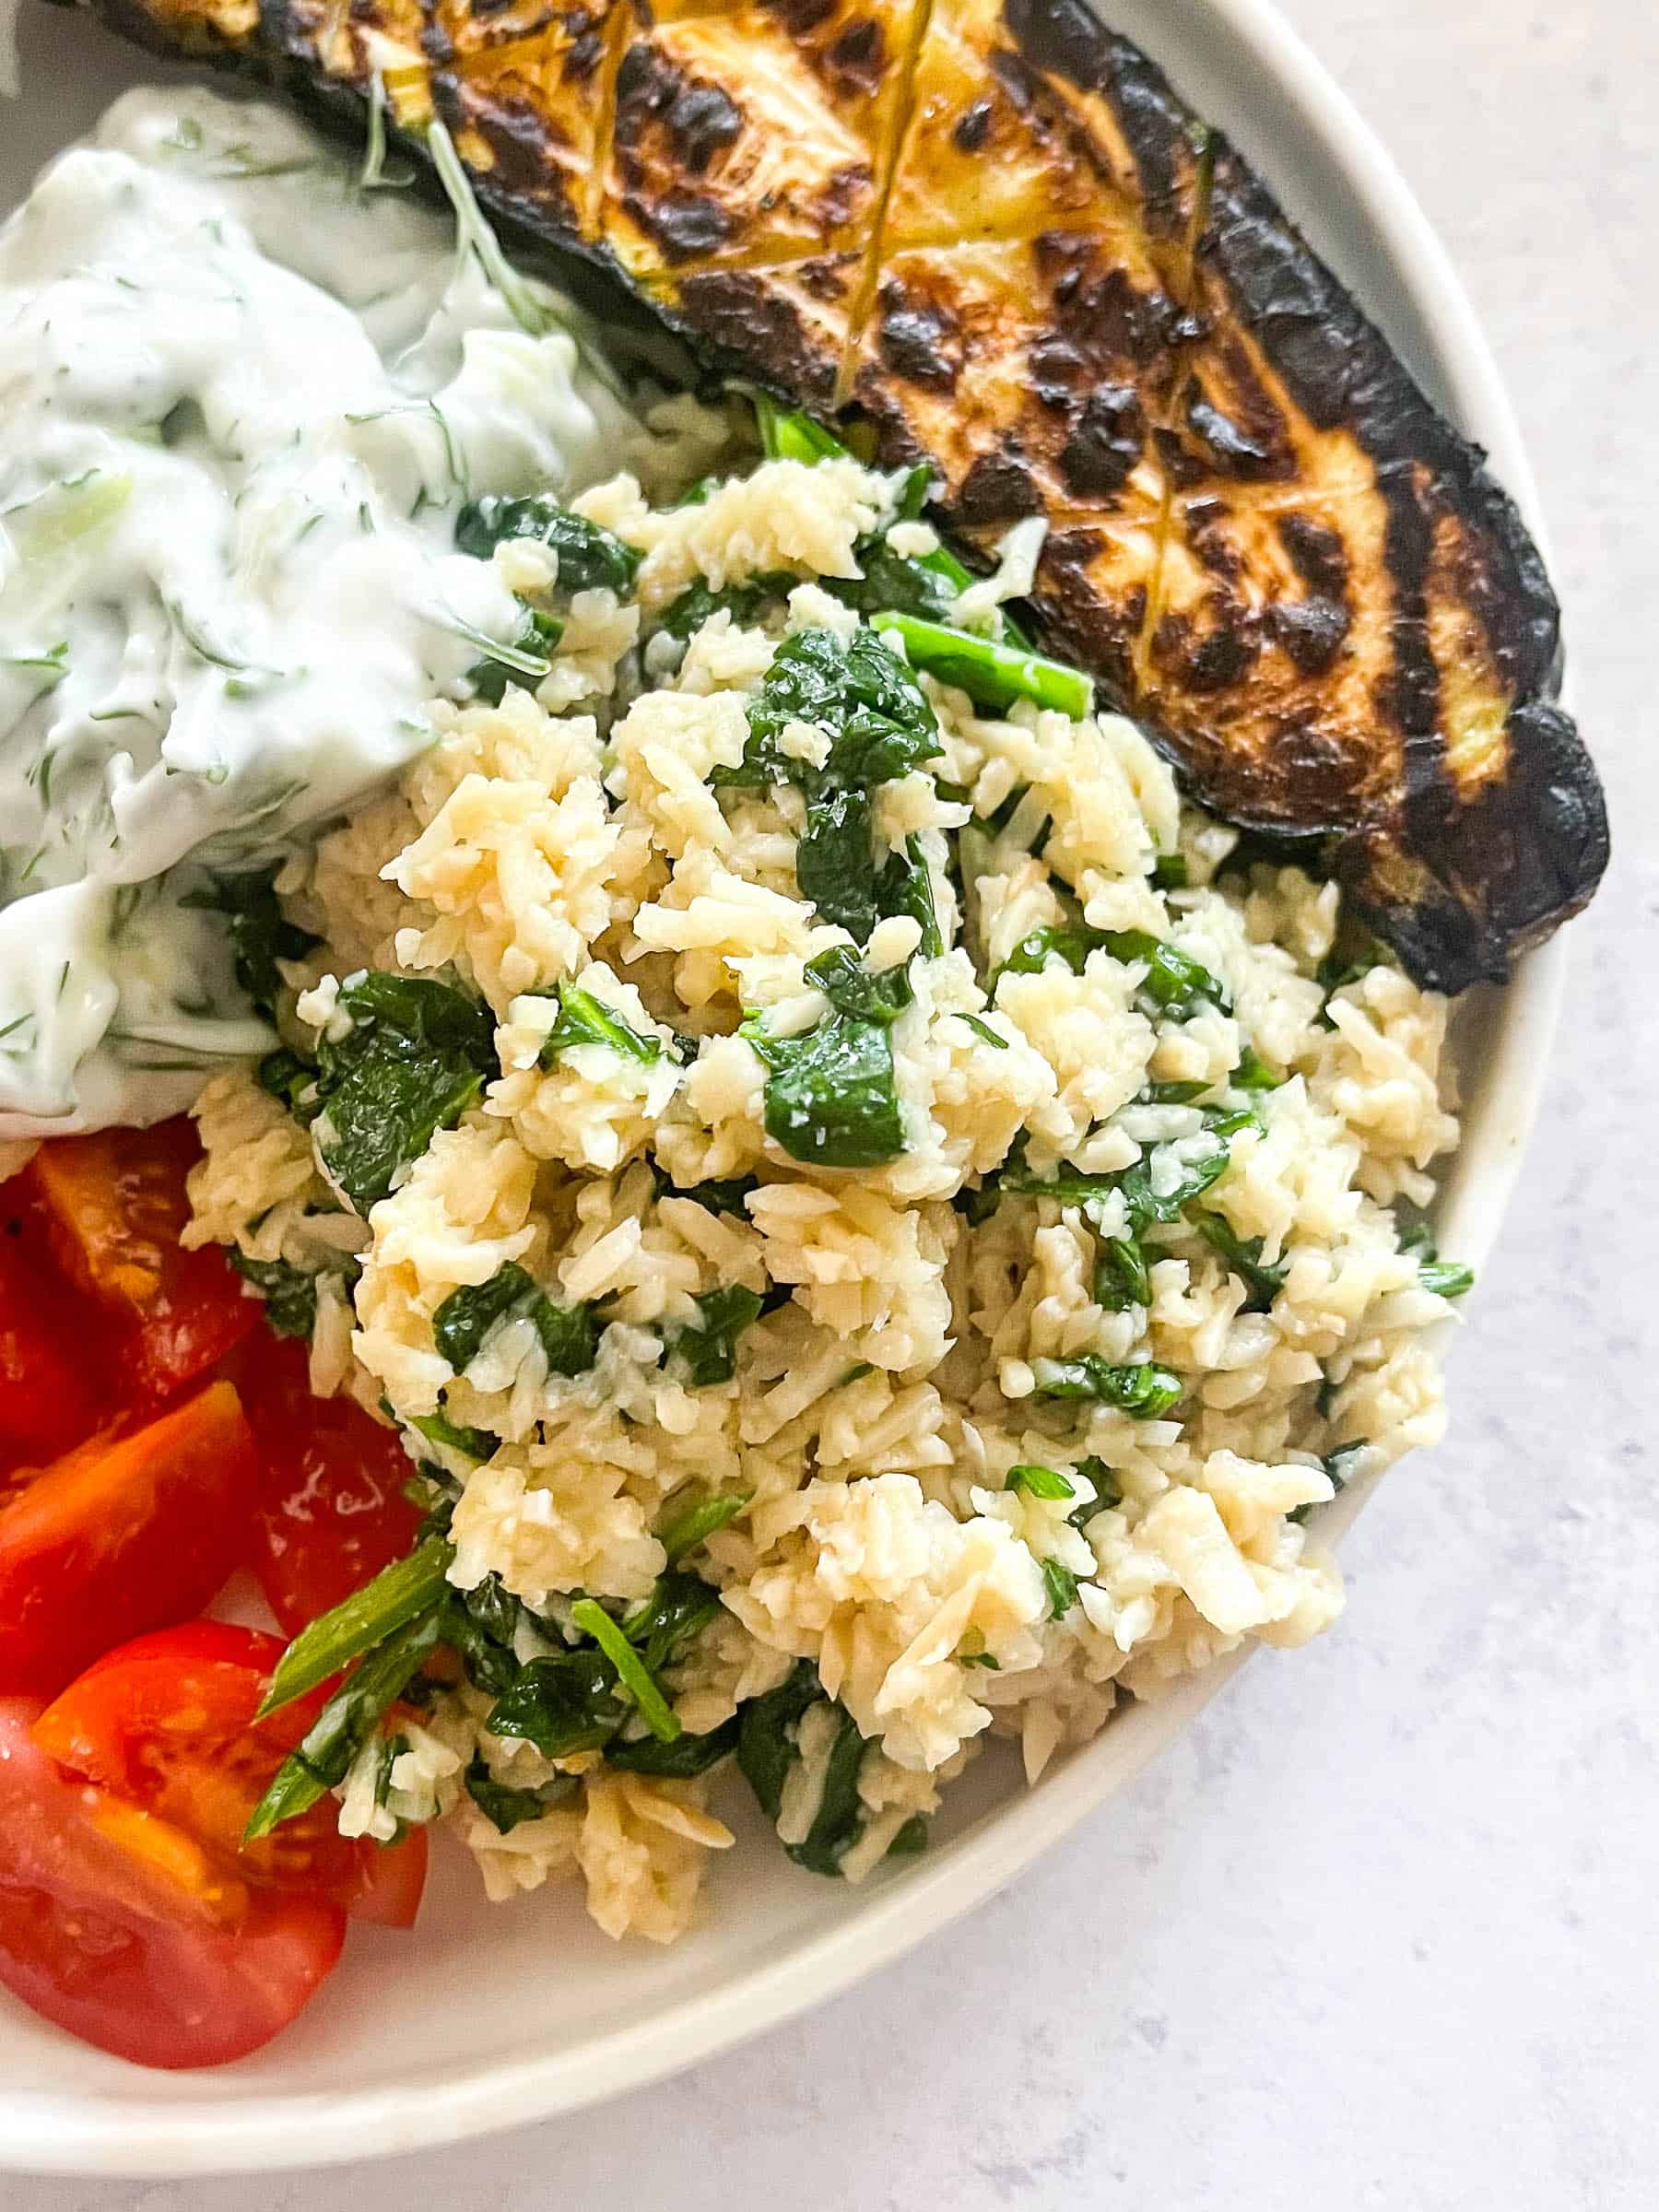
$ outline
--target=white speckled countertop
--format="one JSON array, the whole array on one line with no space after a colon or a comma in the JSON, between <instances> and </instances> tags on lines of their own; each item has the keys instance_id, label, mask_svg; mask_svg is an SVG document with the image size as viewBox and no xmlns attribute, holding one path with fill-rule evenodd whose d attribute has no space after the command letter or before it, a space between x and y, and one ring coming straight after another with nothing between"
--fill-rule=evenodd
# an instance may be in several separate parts
<instances>
[{"instance_id":1,"label":"white speckled countertop","mask_svg":"<svg viewBox=\"0 0 1659 2212\"><path fill-rule=\"evenodd\" d=\"M1532 450L1552 532L1582 717L1610 782L1618 857L1600 902L1577 926L1560 1060L1511 1222L1456 1357L1451 1441L1394 1475L1348 1544L1349 1614L1321 1647L1253 1665L1179 1748L986 1911L843 2000L757 2046L596 2113L419 2162L192 2186L0 2183L11 2212L587 2212L616 2205L664 2212L1084 2212L1117 2206L1189 2212L1633 2212L1659 2202L1659 1512L1642 1392L1659 1371L1652 1288L1659 1182L1652 1100L1659 1085L1659 770L1650 658L1659 629L1659 300L1652 273L1659 205L1659 35L1646 0L1282 0L1383 135L1448 241L1494 341Z\"/></svg>"}]
</instances>

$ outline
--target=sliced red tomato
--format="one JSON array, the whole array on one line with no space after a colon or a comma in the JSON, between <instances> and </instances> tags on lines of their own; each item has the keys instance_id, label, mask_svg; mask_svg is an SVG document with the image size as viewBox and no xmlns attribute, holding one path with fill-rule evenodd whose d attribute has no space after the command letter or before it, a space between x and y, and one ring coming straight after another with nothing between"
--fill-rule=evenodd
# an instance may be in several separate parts
<instances>
[{"instance_id":1,"label":"sliced red tomato","mask_svg":"<svg viewBox=\"0 0 1659 2212\"><path fill-rule=\"evenodd\" d=\"M188 1836L155 1815L63 1775L29 1733L40 1708L30 1700L0 1700L0 1983L45 2018L86 2041L137 2064L164 2068L208 2067L248 2055L289 2024L324 1981L341 1955L345 1921L340 1907L319 1898L251 1888L227 1876Z\"/></svg>"},{"instance_id":2,"label":"sliced red tomato","mask_svg":"<svg viewBox=\"0 0 1659 2212\"><path fill-rule=\"evenodd\" d=\"M0 1694L51 1694L65 1685L90 1660L129 1636L200 1613L248 1553L258 1467L254 1442L232 1385L219 1382L140 1430L117 1438L94 1438L53 1463L0 1509Z\"/></svg>"},{"instance_id":3,"label":"sliced red tomato","mask_svg":"<svg viewBox=\"0 0 1659 2212\"><path fill-rule=\"evenodd\" d=\"M257 1441L264 1473L260 1494L261 1543L254 1562L265 1595L280 1625L290 1635L356 1591L412 1547L421 1515L403 1494L413 1470L395 1431L376 1422L356 1404L345 1398L316 1399L310 1392L306 1347L262 1330L246 1347L238 1367L239 1382Z\"/></svg>"},{"instance_id":4,"label":"sliced red tomato","mask_svg":"<svg viewBox=\"0 0 1659 2212\"><path fill-rule=\"evenodd\" d=\"M197 1622L137 1639L100 1659L47 1707L35 1726L35 1738L64 1768L156 1816L190 1838L225 1872L254 1888L271 1888L325 1897L360 1918L400 1929L413 1924L424 1885L428 1851L423 1829L392 1847L339 1835L332 1796L250 1846L242 1839L249 1817L279 1764L315 1718L324 1690L260 1722L254 1716L283 1647L276 1637L218 1622Z\"/></svg>"},{"instance_id":5,"label":"sliced red tomato","mask_svg":"<svg viewBox=\"0 0 1659 2212\"><path fill-rule=\"evenodd\" d=\"M179 1242L190 1212L185 1178L201 1155L194 1125L182 1117L147 1130L118 1128L43 1144L27 1170L53 1218L60 1254L71 1277L101 1303L123 1334L123 1361L135 1389L153 1403L161 1401L206 1371L248 1333L259 1315L256 1302L243 1296L241 1280L217 1246L186 1253Z\"/></svg>"},{"instance_id":6,"label":"sliced red tomato","mask_svg":"<svg viewBox=\"0 0 1659 2212\"><path fill-rule=\"evenodd\" d=\"M17 1177L0 1188L0 1478L55 1458L113 1418L117 1406L110 1376L109 1332L98 1309L63 1278L53 1256L42 1208L25 1177Z\"/></svg>"}]
</instances>

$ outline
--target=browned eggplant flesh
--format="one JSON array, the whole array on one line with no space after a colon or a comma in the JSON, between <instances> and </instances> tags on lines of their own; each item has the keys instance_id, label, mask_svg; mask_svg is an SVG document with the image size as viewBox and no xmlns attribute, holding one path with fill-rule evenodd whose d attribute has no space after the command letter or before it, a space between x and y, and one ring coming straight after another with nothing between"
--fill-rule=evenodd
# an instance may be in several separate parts
<instances>
[{"instance_id":1,"label":"browned eggplant flesh","mask_svg":"<svg viewBox=\"0 0 1659 2212\"><path fill-rule=\"evenodd\" d=\"M1018 517L1050 521L1032 604L1050 648L1082 665L1155 736L1202 805L1327 865L1417 979L1448 991L1508 974L1512 958L1588 900L1608 855L1604 799L1583 742L1559 704L1559 615L1543 564L1514 507L1236 150L1192 114L1151 61L1077 0L90 0L108 23L154 48L242 69L359 129L377 74L393 120L415 142L434 115L446 125L487 208L543 243L608 264L709 359L853 429L885 464L930 464L943 522L981 552Z\"/></svg>"}]
</instances>

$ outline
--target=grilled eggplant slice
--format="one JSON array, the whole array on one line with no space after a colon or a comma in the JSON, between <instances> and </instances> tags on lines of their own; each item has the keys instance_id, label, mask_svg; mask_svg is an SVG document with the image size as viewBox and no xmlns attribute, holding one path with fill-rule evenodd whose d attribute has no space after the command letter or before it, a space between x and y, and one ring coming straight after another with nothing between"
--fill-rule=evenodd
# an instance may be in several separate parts
<instances>
[{"instance_id":1,"label":"grilled eggplant slice","mask_svg":"<svg viewBox=\"0 0 1659 2212\"><path fill-rule=\"evenodd\" d=\"M1516 511L1236 151L1193 116L1150 62L1076 0L86 0L115 28L155 48L246 69L355 127L378 75L394 120L415 137L434 114L447 125L486 205L539 242L608 265L718 363L855 424L887 462L932 462L943 519L982 551L1018 515L1052 522L1032 597L1051 645L1094 671L1165 749L1204 805L1325 860L1417 978L1450 991L1506 973L1512 956L1586 902L1608 853L1603 796L1582 739L1558 706L1559 610Z\"/></svg>"}]
</instances>

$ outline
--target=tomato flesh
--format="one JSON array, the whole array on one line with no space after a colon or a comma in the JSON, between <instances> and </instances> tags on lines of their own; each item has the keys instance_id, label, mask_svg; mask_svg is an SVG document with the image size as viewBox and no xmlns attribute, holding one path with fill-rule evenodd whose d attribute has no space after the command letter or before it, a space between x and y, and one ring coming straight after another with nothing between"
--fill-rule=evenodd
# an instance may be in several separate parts
<instances>
[{"instance_id":1,"label":"tomato flesh","mask_svg":"<svg viewBox=\"0 0 1659 2212\"><path fill-rule=\"evenodd\" d=\"M0 1479L52 1460L113 1418L116 1408L108 1373L107 1329L96 1307L64 1280L53 1258L42 1209L21 1176L0 1187Z\"/></svg>"},{"instance_id":2,"label":"tomato flesh","mask_svg":"<svg viewBox=\"0 0 1659 2212\"><path fill-rule=\"evenodd\" d=\"M254 1563L265 1595L280 1625L290 1636L354 1593L413 1547L422 1516L403 1494L412 1468L395 1431L381 1425L347 1398L319 1399L311 1394L305 1346L262 1332L249 1342L238 1366L239 1383L256 1438L263 1469L259 1510L260 1541Z\"/></svg>"},{"instance_id":3,"label":"tomato flesh","mask_svg":"<svg viewBox=\"0 0 1659 2212\"><path fill-rule=\"evenodd\" d=\"M396 1928L413 1924L424 1885L427 1861L426 1831L418 1829L391 1847L339 1835L332 1796L250 1846L242 1841L247 1820L282 1759L310 1726L326 1693L322 1689L261 1721L256 1710L283 1647L278 1639L229 1624L204 1621L139 1638L100 1659L46 1708L35 1726L35 1739L62 1767L159 1818L196 1841L217 1865L253 1888L270 1888L325 1897L363 1919Z\"/></svg>"},{"instance_id":4,"label":"tomato flesh","mask_svg":"<svg viewBox=\"0 0 1659 2212\"><path fill-rule=\"evenodd\" d=\"M101 1652L140 1631L200 1613L246 1555L257 1477L254 1441L232 1386L219 1382L141 1430L118 1439L94 1438L51 1465L0 1509L0 1693L52 1694Z\"/></svg>"},{"instance_id":5,"label":"tomato flesh","mask_svg":"<svg viewBox=\"0 0 1659 2212\"><path fill-rule=\"evenodd\" d=\"M249 1333L258 1317L257 1302L243 1297L241 1280L218 1247L184 1252L179 1241L191 1214L185 1179L202 1153L192 1123L183 1116L148 1130L120 1128L50 1141L35 1155L27 1171L50 1214L67 1274L101 1304L121 1333L123 1365L135 1392L153 1404L162 1402L212 1366Z\"/></svg>"},{"instance_id":6,"label":"tomato flesh","mask_svg":"<svg viewBox=\"0 0 1659 2212\"><path fill-rule=\"evenodd\" d=\"M40 1708L30 1700L0 1700L0 1983L43 2017L88 2043L137 2064L162 2068L205 2067L234 2061L261 2047L293 2019L334 1969L344 1941L344 1913L326 1900L202 1879L188 1839L166 1834L166 1823L62 1775L30 1734Z\"/></svg>"}]
</instances>

